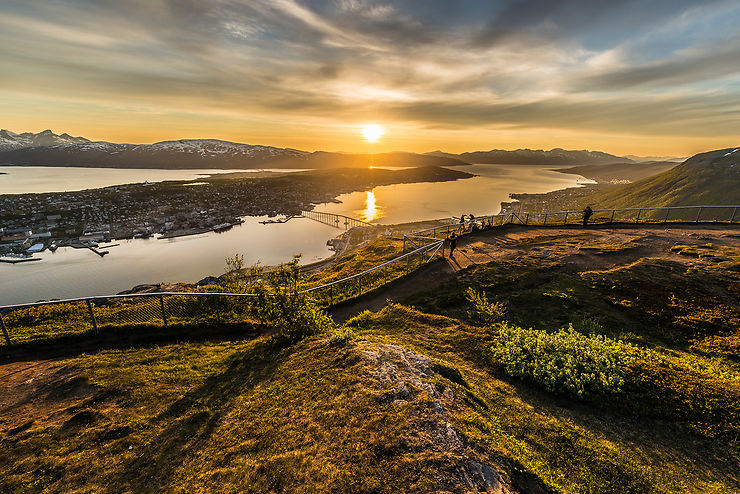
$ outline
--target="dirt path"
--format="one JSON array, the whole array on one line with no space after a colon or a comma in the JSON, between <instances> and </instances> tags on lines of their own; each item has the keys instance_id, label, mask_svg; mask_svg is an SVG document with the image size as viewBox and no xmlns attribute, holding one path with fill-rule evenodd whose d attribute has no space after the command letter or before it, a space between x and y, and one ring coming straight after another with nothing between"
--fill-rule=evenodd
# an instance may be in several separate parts
<instances>
[{"instance_id":1,"label":"dirt path","mask_svg":"<svg viewBox=\"0 0 740 494\"><path fill-rule=\"evenodd\" d=\"M16 362L0 365L0 436L17 434L31 427L35 422L54 423L65 420L75 411L74 407L93 395L94 389L86 381L75 376L68 370L60 366L59 360L50 359L25 362Z\"/></svg>"},{"instance_id":2,"label":"dirt path","mask_svg":"<svg viewBox=\"0 0 740 494\"><path fill-rule=\"evenodd\" d=\"M389 301L400 301L417 292L428 290L455 276L456 272L478 265L496 262L508 264L562 262L570 269L577 272L609 269L622 265L628 265L644 257L659 257L667 259L680 259L681 255L671 252L670 248L679 245L698 245L710 243L714 245L740 247L740 225L624 225L583 229L578 227L527 227L514 225L460 236L454 258L445 257L444 261L434 263L402 279L333 309L329 311L336 322L342 322L364 310L374 311L381 308Z\"/></svg>"}]
</instances>

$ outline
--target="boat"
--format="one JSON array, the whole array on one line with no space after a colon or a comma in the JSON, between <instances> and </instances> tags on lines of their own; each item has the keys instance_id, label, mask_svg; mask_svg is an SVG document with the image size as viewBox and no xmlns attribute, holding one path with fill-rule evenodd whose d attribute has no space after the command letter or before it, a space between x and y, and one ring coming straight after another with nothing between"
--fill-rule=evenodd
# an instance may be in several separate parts
<instances>
[{"instance_id":1,"label":"boat","mask_svg":"<svg viewBox=\"0 0 740 494\"><path fill-rule=\"evenodd\" d=\"M231 228L233 225L232 223L224 223L213 226L213 230L215 232L222 232L227 230Z\"/></svg>"}]
</instances>

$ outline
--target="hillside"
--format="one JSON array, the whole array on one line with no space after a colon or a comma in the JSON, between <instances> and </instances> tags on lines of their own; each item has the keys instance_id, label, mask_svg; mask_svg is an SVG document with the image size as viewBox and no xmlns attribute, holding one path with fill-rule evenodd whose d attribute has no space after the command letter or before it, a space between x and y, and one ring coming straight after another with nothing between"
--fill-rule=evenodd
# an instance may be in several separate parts
<instances>
[{"instance_id":1,"label":"hillside","mask_svg":"<svg viewBox=\"0 0 740 494\"><path fill-rule=\"evenodd\" d=\"M415 167L424 166L465 165L460 159L399 152L373 155L301 151L296 149L244 144L212 139L187 139L159 142L149 145L125 144L100 141L94 142L81 137L72 137L65 134L57 135L48 130L37 134L28 133L17 134L2 129L0 133L0 163L17 165L134 168L187 169L200 168L239 169L262 168L299 168L366 167L370 165Z\"/></svg>"},{"instance_id":2,"label":"hillside","mask_svg":"<svg viewBox=\"0 0 740 494\"><path fill-rule=\"evenodd\" d=\"M169 327L101 325L99 335L82 323L75 338L31 342L45 316L83 320L86 308L2 315L18 347L0 350L0 492L370 492L627 493L740 492L738 435L740 420L740 242L730 226L661 227L580 229L561 228L492 230L461 238L455 260L437 261L386 288L331 308L337 324L297 341L285 341L272 318L260 324L261 312L241 312L221 301L221 319L217 320L210 306L200 321L173 319ZM700 154L655 178L684 193L728 183L737 195L736 149ZM315 275L318 283L374 264L397 253L401 243L385 236L370 242ZM48 337L59 337L57 324L48 326ZM103 303L94 310L127 310ZM382 177L384 170L364 170ZM361 170L343 171L350 178Z\"/></svg>"},{"instance_id":3,"label":"hillside","mask_svg":"<svg viewBox=\"0 0 740 494\"><path fill-rule=\"evenodd\" d=\"M730 148L698 154L665 172L633 183L599 191L588 200L602 208L656 206L712 205L735 204L740 203L740 148Z\"/></svg>"},{"instance_id":4,"label":"hillside","mask_svg":"<svg viewBox=\"0 0 740 494\"><path fill-rule=\"evenodd\" d=\"M559 148L555 148L548 151L544 150L520 149L512 151L494 149L489 151L464 152L458 155L436 151L426 154L459 159L469 163L484 164L513 164L536 165L549 165L556 166L622 163L631 161L630 159L609 154L604 152L583 150L566 150Z\"/></svg>"},{"instance_id":5,"label":"hillside","mask_svg":"<svg viewBox=\"0 0 740 494\"><path fill-rule=\"evenodd\" d=\"M275 325L243 317L232 325L207 318L190 324L177 320L169 326L104 326L99 333L0 350L0 434L0 492L343 492L372 493L486 492L522 494L740 492L738 435L740 402L739 298L740 244L721 227L699 226L693 229L646 228L590 231L512 227L462 237L455 260L438 261L387 288L350 302L356 312L344 325L291 343L275 335ZM400 248L400 241L380 238L347 255L321 276L330 278L351 263L372 263ZM553 388L550 382L571 382L556 370L565 362L593 365L584 350L608 367L609 379L598 385L573 367L576 387ZM508 359L553 339L562 339L535 374L518 373ZM17 339L35 314L30 312L19 318L4 315ZM468 286L487 296L475 303L466 296ZM377 301L382 301L377 312L357 312ZM578 395L581 385L594 394Z\"/></svg>"},{"instance_id":6,"label":"hillside","mask_svg":"<svg viewBox=\"0 0 740 494\"><path fill-rule=\"evenodd\" d=\"M740 205L740 148L730 148L698 154L678 165L656 163L658 167L666 166L668 170L628 184L603 183L559 190L542 194L516 193L509 196L519 202L501 204L505 211L546 211L581 210L588 204L595 209L711 205ZM702 216L712 215L719 220L729 221L733 209L721 208L711 212L705 210ZM674 211L670 214L671 220L696 218L696 210L682 215ZM582 171L594 177L601 176L600 167L583 167ZM615 165L614 173L624 175L631 165ZM648 216L663 217L663 213L649 212ZM645 165L641 163L633 165L639 170ZM605 171L609 174L610 165L606 165Z\"/></svg>"}]
</instances>

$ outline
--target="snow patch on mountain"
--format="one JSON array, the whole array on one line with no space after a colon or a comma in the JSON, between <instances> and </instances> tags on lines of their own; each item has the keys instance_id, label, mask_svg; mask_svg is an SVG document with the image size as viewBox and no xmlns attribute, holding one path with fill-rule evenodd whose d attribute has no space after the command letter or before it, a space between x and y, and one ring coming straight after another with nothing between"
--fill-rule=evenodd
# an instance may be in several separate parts
<instances>
[{"instance_id":1,"label":"snow patch on mountain","mask_svg":"<svg viewBox=\"0 0 740 494\"><path fill-rule=\"evenodd\" d=\"M12 150L36 147L63 146L91 142L83 137L75 137L65 133L58 135L54 133L50 130L46 130L38 133L32 133L28 132L19 134L5 129L0 129L0 151L8 151Z\"/></svg>"}]
</instances>

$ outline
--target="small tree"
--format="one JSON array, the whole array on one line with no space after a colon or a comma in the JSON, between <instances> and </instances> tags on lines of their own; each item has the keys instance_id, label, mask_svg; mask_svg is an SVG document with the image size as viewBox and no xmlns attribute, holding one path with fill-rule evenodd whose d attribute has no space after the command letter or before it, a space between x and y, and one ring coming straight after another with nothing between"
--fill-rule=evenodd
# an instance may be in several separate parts
<instances>
[{"instance_id":1,"label":"small tree","mask_svg":"<svg viewBox=\"0 0 740 494\"><path fill-rule=\"evenodd\" d=\"M225 260L226 264L224 276L225 279L230 282L237 282L243 278L244 260L244 255L236 253L233 257L227 257Z\"/></svg>"},{"instance_id":2,"label":"small tree","mask_svg":"<svg viewBox=\"0 0 740 494\"><path fill-rule=\"evenodd\" d=\"M333 326L333 321L310 295L299 290L300 270L299 262L301 256L297 255L288 263L283 263L272 271L266 272L259 266L253 267L251 292L257 295L253 306L255 315L261 322L269 324L277 330L278 335L292 342L298 341L304 338L327 330Z\"/></svg>"}]
</instances>

